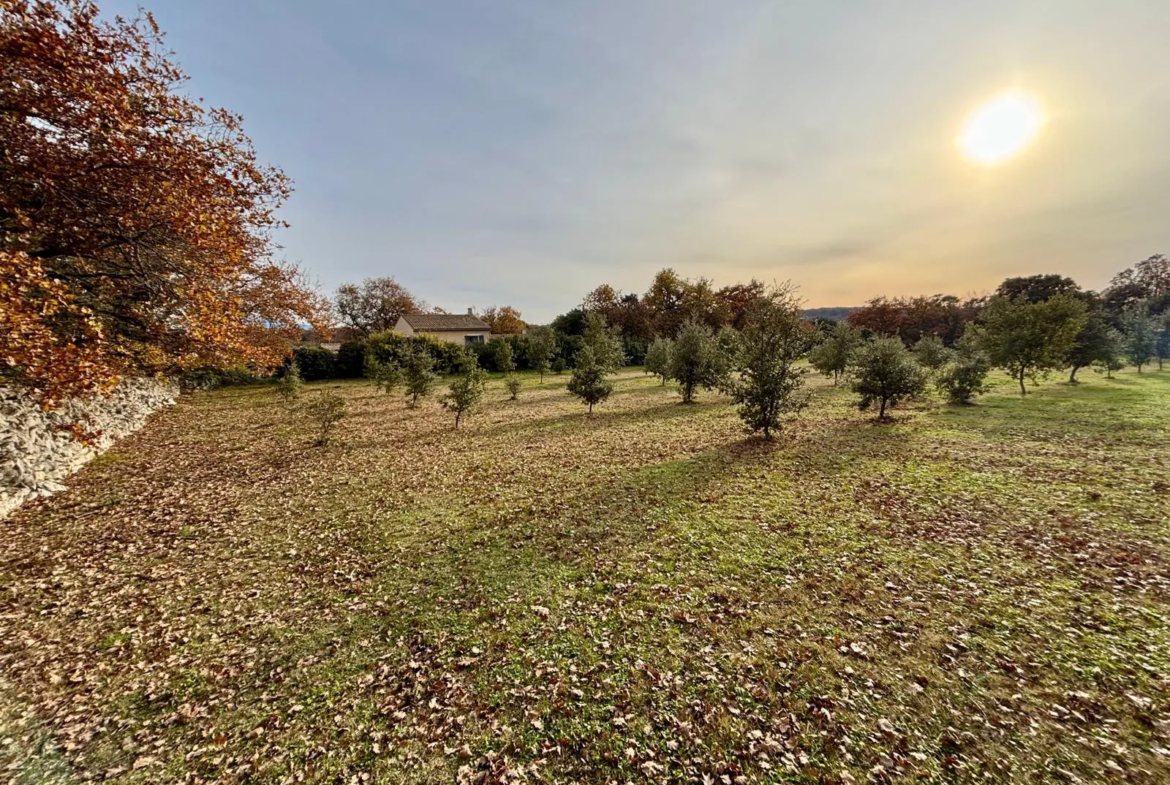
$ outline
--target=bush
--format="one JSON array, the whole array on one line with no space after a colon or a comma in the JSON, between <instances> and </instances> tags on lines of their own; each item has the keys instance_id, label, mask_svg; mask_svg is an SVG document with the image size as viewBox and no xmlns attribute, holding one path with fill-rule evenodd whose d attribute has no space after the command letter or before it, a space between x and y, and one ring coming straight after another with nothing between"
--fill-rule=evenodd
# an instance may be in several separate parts
<instances>
[{"instance_id":1,"label":"bush","mask_svg":"<svg viewBox=\"0 0 1170 785\"><path fill-rule=\"evenodd\" d=\"M366 344L362 341L351 341L342 344L338 351L336 361L337 372L340 378L361 378L365 375L366 361Z\"/></svg>"},{"instance_id":2,"label":"bush","mask_svg":"<svg viewBox=\"0 0 1170 785\"><path fill-rule=\"evenodd\" d=\"M551 362L551 369L554 374L559 375L563 374L567 368L567 364L564 357L558 356Z\"/></svg>"},{"instance_id":3,"label":"bush","mask_svg":"<svg viewBox=\"0 0 1170 785\"><path fill-rule=\"evenodd\" d=\"M378 390L388 394L393 392L403 381L403 373L399 367L390 363L382 363L371 359L367 362L366 375L375 385Z\"/></svg>"},{"instance_id":4,"label":"bush","mask_svg":"<svg viewBox=\"0 0 1170 785\"><path fill-rule=\"evenodd\" d=\"M934 335L925 335L913 346L913 352L919 364L924 368L933 373L939 371L950 359L950 352L945 346L940 338Z\"/></svg>"},{"instance_id":5,"label":"bush","mask_svg":"<svg viewBox=\"0 0 1170 785\"><path fill-rule=\"evenodd\" d=\"M510 400L517 400L520 391L522 387L521 379L517 376L513 375L508 377L505 382L505 386L510 394Z\"/></svg>"},{"instance_id":6,"label":"bush","mask_svg":"<svg viewBox=\"0 0 1170 785\"><path fill-rule=\"evenodd\" d=\"M318 434L315 444L319 446L327 446L337 425L346 416L346 402L342 397L331 391L326 390L320 393L304 408L318 426Z\"/></svg>"},{"instance_id":7,"label":"bush","mask_svg":"<svg viewBox=\"0 0 1170 785\"><path fill-rule=\"evenodd\" d=\"M290 362L296 364L303 380L309 382L333 379L338 378L338 368L337 357L335 353L321 347L299 346L294 349L293 356ZM289 363L286 363L285 368L291 367Z\"/></svg>"},{"instance_id":8,"label":"bush","mask_svg":"<svg viewBox=\"0 0 1170 785\"><path fill-rule=\"evenodd\" d=\"M241 386L261 383L266 380L245 368L229 369L220 369L207 367L188 370L179 377L180 388L185 391L206 390L229 386Z\"/></svg>"}]
</instances>

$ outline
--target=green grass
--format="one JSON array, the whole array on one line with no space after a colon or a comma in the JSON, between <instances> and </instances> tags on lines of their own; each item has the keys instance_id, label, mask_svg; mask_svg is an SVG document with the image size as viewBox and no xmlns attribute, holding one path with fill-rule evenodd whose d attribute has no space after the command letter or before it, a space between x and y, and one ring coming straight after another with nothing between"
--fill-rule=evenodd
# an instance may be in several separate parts
<instances>
[{"instance_id":1,"label":"green grass","mask_svg":"<svg viewBox=\"0 0 1170 785\"><path fill-rule=\"evenodd\" d=\"M431 401L417 411L359 381L306 386L306 398L326 386L345 396L350 408L333 447L314 449L312 425L266 388L229 389L190 397L75 477L68 493L29 505L7 521L0 557L0 666L7 681L0 718L23 716L0 731L0 751L29 782L65 759L73 775L139 782L192 780L434 782L791 782L893 780L936 782L1162 782L1170 778L1167 592L1170 588L1170 372L1087 377L1081 385L1046 382L1021 400L1006 378L973 408L922 401L895 411L895 425L875 425L846 390L812 378L813 405L772 445L746 438L728 400L710 393L690 407L652 378L628 370L592 418L563 389L568 376L524 377L520 401L509 401L501 380L491 381L487 402L455 433L451 416Z\"/></svg>"}]
</instances>

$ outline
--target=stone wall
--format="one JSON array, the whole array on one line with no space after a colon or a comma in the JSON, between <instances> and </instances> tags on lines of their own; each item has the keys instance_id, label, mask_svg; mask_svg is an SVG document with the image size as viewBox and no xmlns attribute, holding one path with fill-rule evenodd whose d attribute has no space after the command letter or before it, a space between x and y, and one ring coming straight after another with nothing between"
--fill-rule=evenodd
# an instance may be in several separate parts
<instances>
[{"instance_id":1,"label":"stone wall","mask_svg":"<svg viewBox=\"0 0 1170 785\"><path fill-rule=\"evenodd\" d=\"M174 404L179 388L172 382L140 379L124 381L111 395L72 400L52 411L45 411L15 389L0 387L0 519L4 518L23 501L36 495L48 495L65 489L61 481L122 437L141 428L149 415L163 406ZM98 438L88 445L78 440L69 429L73 423L80 423L90 433L98 434Z\"/></svg>"}]
</instances>

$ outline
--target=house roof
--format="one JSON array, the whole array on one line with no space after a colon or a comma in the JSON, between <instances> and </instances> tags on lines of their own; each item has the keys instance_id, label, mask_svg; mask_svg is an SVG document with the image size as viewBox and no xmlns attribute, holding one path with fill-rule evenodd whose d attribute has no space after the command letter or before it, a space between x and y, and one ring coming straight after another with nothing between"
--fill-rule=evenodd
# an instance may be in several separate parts
<instances>
[{"instance_id":1,"label":"house roof","mask_svg":"<svg viewBox=\"0 0 1170 785\"><path fill-rule=\"evenodd\" d=\"M402 318L416 331L438 332L447 331L490 331L490 325L475 316L468 314L405 314Z\"/></svg>"}]
</instances>

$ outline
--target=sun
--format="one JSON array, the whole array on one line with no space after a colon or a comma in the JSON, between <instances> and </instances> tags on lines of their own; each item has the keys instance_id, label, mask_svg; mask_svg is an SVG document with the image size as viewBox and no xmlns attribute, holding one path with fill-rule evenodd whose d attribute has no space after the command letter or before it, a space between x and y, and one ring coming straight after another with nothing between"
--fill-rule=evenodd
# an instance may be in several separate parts
<instances>
[{"instance_id":1,"label":"sun","mask_svg":"<svg viewBox=\"0 0 1170 785\"><path fill-rule=\"evenodd\" d=\"M968 115L956 140L956 144L964 157L970 162L984 166L997 166L1015 157L1032 144L1042 131L1046 119L1043 104L1034 96L1021 90L1011 90L995 96L978 107Z\"/></svg>"}]
</instances>

